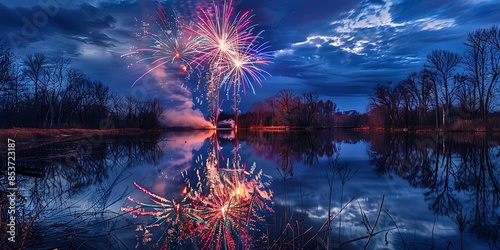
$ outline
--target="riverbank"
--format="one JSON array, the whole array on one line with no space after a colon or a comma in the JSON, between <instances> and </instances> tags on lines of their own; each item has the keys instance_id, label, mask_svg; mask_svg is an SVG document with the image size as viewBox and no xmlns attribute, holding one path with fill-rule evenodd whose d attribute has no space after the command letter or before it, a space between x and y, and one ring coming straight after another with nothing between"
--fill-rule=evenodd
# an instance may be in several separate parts
<instances>
[{"instance_id":1,"label":"riverbank","mask_svg":"<svg viewBox=\"0 0 500 250\"><path fill-rule=\"evenodd\" d=\"M55 139L77 139L81 137L95 136L116 135L138 135L148 133L158 133L162 131L158 130L147 130L135 128L109 129L99 130L101 129L83 129L79 128L57 129L24 128L13 128L11 129L0 129L0 139L3 140L9 138L14 140L23 141L52 138Z\"/></svg>"},{"instance_id":2,"label":"riverbank","mask_svg":"<svg viewBox=\"0 0 500 250\"><path fill-rule=\"evenodd\" d=\"M293 131L299 131L322 130L345 129L349 130L362 131L382 131L403 132L424 133L422 134L439 132L441 133L445 132L445 129L427 128L395 128L373 127L341 127L337 126L329 127L311 127L289 126L253 126L248 128L242 128L254 131L284 132ZM483 127L468 127L466 128L450 128L446 130L446 132L455 132L478 133L500 133L500 128L493 128L489 130Z\"/></svg>"}]
</instances>

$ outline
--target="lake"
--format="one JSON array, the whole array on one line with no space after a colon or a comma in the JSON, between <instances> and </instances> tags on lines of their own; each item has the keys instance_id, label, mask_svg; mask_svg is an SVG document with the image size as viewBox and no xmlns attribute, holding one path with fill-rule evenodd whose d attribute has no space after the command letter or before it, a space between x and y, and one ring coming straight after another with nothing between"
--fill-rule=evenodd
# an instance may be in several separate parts
<instances>
[{"instance_id":1,"label":"lake","mask_svg":"<svg viewBox=\"0 0 500 250\"><path fill-rule=\"evenodd\" d=\"M16 243L8 243L6 234L2 234L2 242L11 247L26 247L30 249L276 249L414 249L500 249L500 187L500 134L436 133L424 134L333 130L290 132L235 131L195 130L136 136L102 136L90 134L77 140L16 142L16 168L18 192L16 196L17 226ZM2 148L2 233L7 217L6 150Z\"/></svg>"}]
</instances>

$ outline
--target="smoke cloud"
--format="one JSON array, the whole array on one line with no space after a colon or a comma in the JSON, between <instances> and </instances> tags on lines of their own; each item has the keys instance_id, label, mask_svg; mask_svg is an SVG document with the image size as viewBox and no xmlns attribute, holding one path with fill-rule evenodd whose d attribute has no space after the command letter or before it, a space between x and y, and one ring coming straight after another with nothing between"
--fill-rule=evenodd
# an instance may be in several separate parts
<instances>
[{"instance_id":1,"label":"smoke cloud","mask_svg":"<svg viewBox=\"0 0 500 250\"><path fill-rule=\"evenodd\" d=\"M162 125L170 127L179 127L202 128L209 128L213 127L211 123L205 119L203 113L198 109L194 109L195 105L194 105L191 91L183 84L179 82L175 83L169 83L161 85L164 95L163 102L166 109L161 118Z\"/></svg>"}]
</instances>

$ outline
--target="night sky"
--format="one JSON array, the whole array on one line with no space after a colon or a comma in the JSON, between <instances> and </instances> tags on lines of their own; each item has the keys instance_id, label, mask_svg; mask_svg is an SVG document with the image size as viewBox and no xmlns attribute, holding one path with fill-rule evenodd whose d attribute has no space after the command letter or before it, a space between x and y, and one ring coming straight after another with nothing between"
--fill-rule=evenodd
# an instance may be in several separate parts
<instances>
[{"instance_id":1,"label":"night sky","mask_svg":"<svg viewBox=\"0 0 500 250\"><path fill-rule=\"evenodd\" d=\"M267 41L274 56L274 63L263 68L272 75L262 81L262 87L256 87L256 95L250 92L243 96L240 108L245 112L254 101L260 101L274 94L280 89L289 88L297 93L312 92L318 93L323 100L332 99L342 111L353 109L364 112L374 86L379 83L398 82L412 72L421 70L427 54L435 49L443 49L462 54L466 51L464 44L468 32L500 24L500 0L465 0L447 1L425 0L361 0L235 0L235 8L239 11L251 11L253 15L252 21L257 25L256 31L264 30L261 41ZM0 4L0 28L3 39L19 57L31 53L42 52L52 57L63 55L72 58L72 65L80 69L94 80L99 80L110 87L112 92L129 93L141 97L159 97L164 104L176 110L183 110L198 115L208 109L200 101L196 101L197 93L189 83L184 86L182 77L168 69L156 73L163 76L163 83L157 83L150 76L139 82L132 88L132 84L148 67L147 63L128 66L134 61L120 56L138 46L136 34L140 29L140 21L147 21L155 12L159 3L155 1L129 1L95 0L91 1L47 0L34 1L24 0L3 0ZM183 22L196 21L199 6L207 5L206 1L173 0L161 1L167 9L173 9Z\"/></svg>"}]
</instances>

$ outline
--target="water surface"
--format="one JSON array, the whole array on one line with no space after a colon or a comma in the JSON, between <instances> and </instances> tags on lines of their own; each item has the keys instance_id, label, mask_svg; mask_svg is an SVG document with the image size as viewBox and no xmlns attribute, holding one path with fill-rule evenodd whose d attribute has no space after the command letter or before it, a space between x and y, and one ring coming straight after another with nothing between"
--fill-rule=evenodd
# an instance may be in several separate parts
<instances>
[{"instance_id":1,"label":"water surface","mask_svg":"<svg viewBox=\"0 0 500 250\"><path fill-rule=\"evenodd\" d=\"M499 248L499 174L500 138L495 135L456 133L443 134L373 133L342 130L282 133L239 131L237 136L231 131L204 131L170 132L159 135L116 137L89 136L83 139L61 143L40 142L34 143L18 142L17 161L19 200L18 211L25 221L19 221L23 231L18 233L17 246L27 246L35 249L79 247L86 249L192 249L200 248L241 249L317 249L360 249L367 245L367 249L484 249ZM2 222L7 214L2 207ZM7 189L3 175L2 190Z\"/></svg>"}]
</instances>

